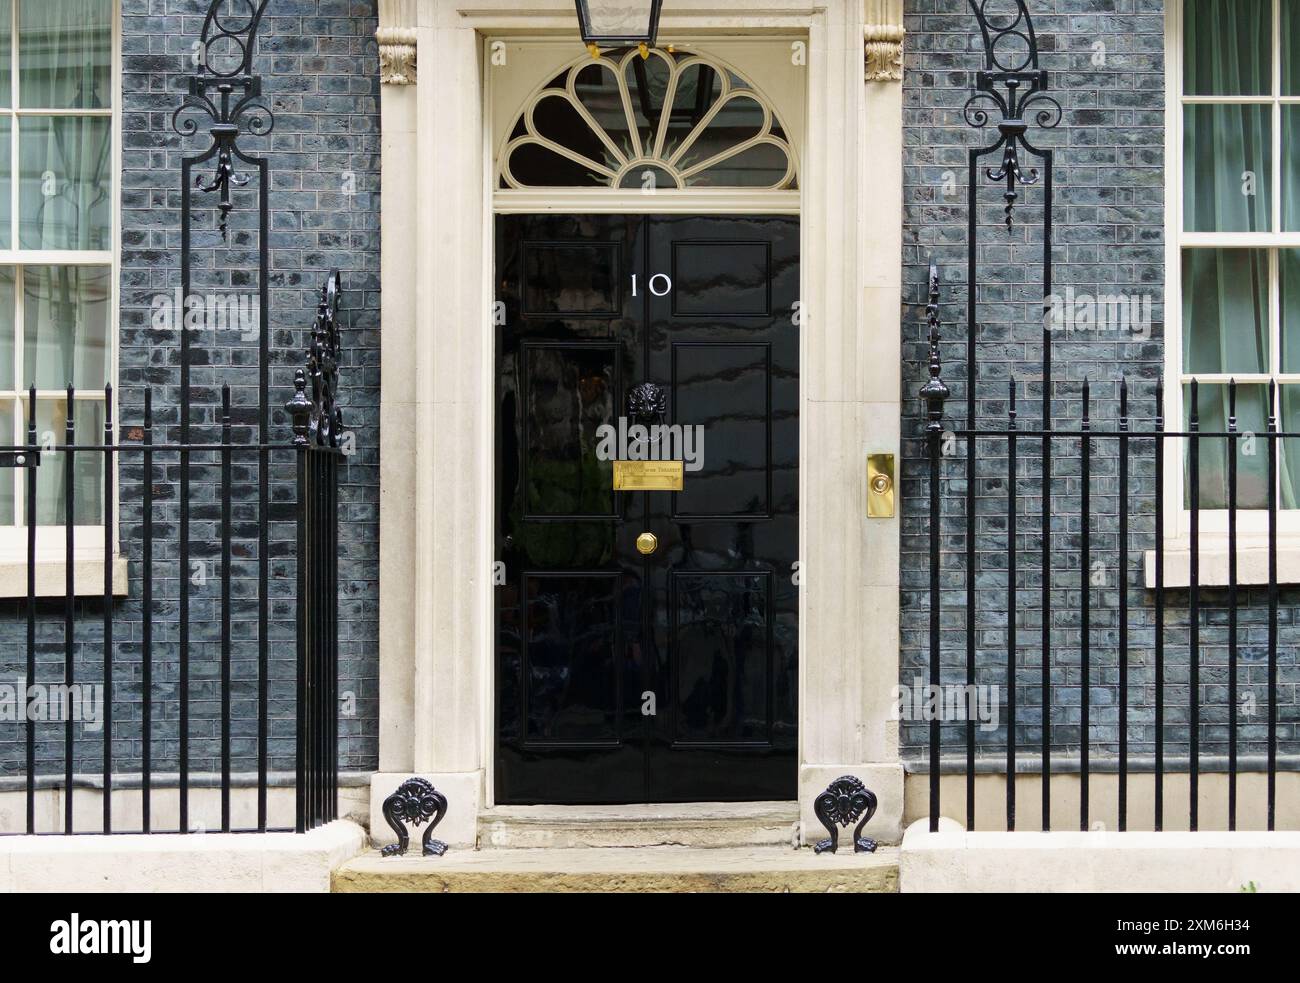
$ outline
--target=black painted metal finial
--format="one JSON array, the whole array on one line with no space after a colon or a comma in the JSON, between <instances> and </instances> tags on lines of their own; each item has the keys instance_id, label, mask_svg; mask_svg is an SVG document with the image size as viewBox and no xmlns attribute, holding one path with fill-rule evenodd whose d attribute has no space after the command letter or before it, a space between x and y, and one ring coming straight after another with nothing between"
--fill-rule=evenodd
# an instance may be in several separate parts
<instances>
[{"instance_id":1,"label":"black painted metal finial","mask_svg":"<svg viewBox=\"0 0 1300 983\"><path fill-rule=\"evenodd\" d=\"M931 263L929 269L929 295L926 310L928 330L929 354L928 366L929 378L920 391L920 396L927 404L927 432L940 432L943 428L942 421L944 405L950 394L950 390L940 377L941 367L939 325L939 272L936 264Z\"/></svg>"},{"instance_id":2,"label":"black painted metal finial","mask_svg":"<svg viewBox=\"0 0 1300 983\"><path fill-rule=\"evenodd\" d=\"M229 240L229 217L233 209L232 189L248 185L250 178L235 171L236 160L253 166L259 162L239 151L238 138L244 130L258 136L269 134L274 126L274 115L261 98L261 78L252 74L257 32L269 0L212 0L206 15L197 53L200 69L190 78L188 94L172 116L172 126L181 136L193 136L200 126L194 117L180 118L189 110L205 115L213 146L195 163L203 163L216 157L212 178L206 182L200 174L193 185L202 193L219 192L220 231L224 242Z\"/></svg>"},{"instance_id":3,"label":"black painted metal finial","mask_svg":"<svg viewBox=\"0 0 1300 983\"><path fill-rule=\"evenodd\" d=\"M338 448L343 434L342 412L337 403L342 334L339 313L341 294L341 278L338 269L333 269L322 286L320 299L309 342L305 370L310 390L309 401L311 406L306 437L308 442L319 447Z\"/></svg>"},{"instance_id":4,"label":"black painted metal finial","mask_svg":"<svg viewBox=\"0 0 1300 983\"><path fill-rule=\"evenodd\" d=\"M835 780L814 800L814 813L831 835L814 846L815 853L829 852L836 853L838 848L838 826L846 828L852 823L857 823L853 833L854 852L873 852L878 848L875 840L861 836L862 830L877 811L877 798L857 777L846 775Z\"/></svg>"},{"instance_id":5,"label":"black painted metal finial","mask_svg":"<svg viewBox=\"0 0 1300 983\"><path fill-rule=\"evenodd\" d=\"M285 408L292 420L292 428L294 435L292 442L295 447L305 447L309 445L308 435L312 404L306 395L306 372L302 369L297 369L295 375L294 385L295 389L294 396L286 403Z\"/></svg>"},{"instance_id":6,"label":"black painted metal finial","mask_svg":"<svg viewBox=\"0 0 1300 983\"><path fill-rule=\"evenodd\" d=\"M404 825L408 823L416 829L426 822L430 823L422 836L422 856L442 856L449 849L446 843L431 839L433 831L443 819L448 808L448 799L424 778L411 778L402 783L384 802L382 808L384 818L397 835L399 842L384 847L381 851L382 856L400 856L406 853L409 847L409 835Z\"/></svg>"},{"instance_id":7,"label":"black painted metal finial","mask_svg":"<svg viewBox=\"0 0 1300 983\"><path fill-rule=\"evenodd\" d=\"M999 168L987 168L984 173L991 181L1005 181L1005 224L1011 230L1013 209L1018 198L1017 185L1033 185L1039 182L1038 168L1022 169L1019 157L1019 148L1042 156L1026 139L1030 117L1038 127L1051 129L1060 122L1062 111L1058 102L1046 93L1049 83L1047 71L1039 67L1038 45L1031 18L1024 0L996 0L1002 3L1015 3L1015 16L1008 14L1000 20L986 9L993 0L967 0L980 26L986 66L976 74L975 92L968 100L963 111L968 124L979 129L986 126L993 111L1000 117L996 124L1000 135L998 141L982 152L1004 151Z\"/></svg>"}]
</instances>

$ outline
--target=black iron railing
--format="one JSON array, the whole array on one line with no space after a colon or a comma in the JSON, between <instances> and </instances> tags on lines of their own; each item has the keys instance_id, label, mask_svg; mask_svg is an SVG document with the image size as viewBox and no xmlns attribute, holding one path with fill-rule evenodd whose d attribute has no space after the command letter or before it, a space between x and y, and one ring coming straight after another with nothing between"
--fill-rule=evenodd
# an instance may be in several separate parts
<instances>
[{"instance_id":1,"label":"black iron railing","mask_svg":"<svg viewBox=\"0 0 1300 983\"><path fill-rule=\"evenodd\" d=\"M297 686L297 775L296 824L299 831L337 818L338 766L338 474L345 436L341 411L336 403L341 336L338 316L341 288L337 269L326 283L310 341L306 369L297 373L294 396L286 406L293 420L293 444L298 454L297 484L298 492L297 647L298 663Z\"/></svg>"},{"instance_id":2,"label":"black iron railing","mask_svg":"<svg viewBox=\"0 0 1300 983\"><path fill-rule=\"evenodd\" d=\"M1163 380L1132 391L1127 379L1104 383L1118 394L1118 416L1100 425L1093 414L1093 384L1060 383L1050 391L1054 401L1079 398L1082 408L1073 425L1021 426L1017 405L1026 384L1010 379L1002 419L986 414L974 425L946 428L943 406L950 393L941 378L938 269L930 267L929 379L920 392L927 405L929 595L928 668L932 692L943 692L943 587L961 584L966 687L985 685L1000 672L1005 694L1006 829L1016 829L1016 773L1027 757L1041 771L1042 829L1051 829L1052 753L1064 743L1078 746L1079 828L1088 830L1095 725L1090 696L1102 666L1117 668L1117 742L1106 741L1105 770L1117 772L1118 829L1129 826L1130 738L1136 726L1153 730L1154 762L1142 761L1154 774L1154 830L1165 826L1168 733L1174 712L1166 693L1185 653L1187 703L1177 711L1180 758L1190 783L1185 824L1193 831L1200 825L1203 732L1210 723L1226 731L1226 807L1228 829L1238 828L1242 727L1252 726L1252 745L1259 746L1256 724L1240 719L1245 651L1257 656L1261 646L1242 631L1243 611L1264 622L1264 709L1265 828L1276 828L1280 709L1293 708L1279 682L1279 468L1288 440L1300 447L1300 433L1279 429L1277 382L1268 382L1266 428L1258 434L1239 425L1237 381L1226 382L1226 429L1201 429L1197 380L1189 379L1185 429L1166 425ZM1036 721L1024 727L1017 717L1022 652L1036 648L1018 636L1020 601L1026 594L1041 601L1034 614L1041 623ZM1184 470L1189 576L1167 584L1170 460ZM1262 585L1266 618L1239 578L1239 558L1247 545L1240 532L1241 515L1248 511L1263 519L1268 576ZM1226 552L1226 579L1202 584L1203 514L1212 508L1226 519L1215 545ZM1240 458L1259 441L1268 488L1261 508L1241 508ZM937 831L941 811L942 713L930 717L928 741L930 828ZM1202 506L1202 454L1216 443L1224 455L1226 500ZM1075 707L1060 700L1062 652L1076 659L1079 724L1053 723L1054 713ZM966 826L974 829L977 744L972 714L964 714L965 732ZM1207 683L1203 629L1210 624L1226 643L1227 667ZM1019 462L1024 451L1071 461L1070 472L1024 474ZM1135 664L1148 665L1155 706L1134 698L1129 677ZM1134 595L1153 612L1140 623L1151 631L1151 644L1133 645ZM1094 584L1094 540L1103 537L1106 570L1118 571L1113 583ZM978 641L987 628L1005 634L1005 648L995 656ZM1078 564L1053 563L1064 543L1077 552ZM1038 747L1022 748L1018 741L1023 730L1038 731ZM1153 578L1133 561L1146 552L1152 558ZM1041 521L1041 544L1020 531ZM1096 488L1104 484L1107 509L1096 510ZM1098 475L1094 462L1102 458L1114 464ZM1213 588L1215 618L1203 602ZM1061 592L1078 598L1063 611ZM1143 516L1142 529L1133 528L1132 517ZM1105 627L1093 622L1099 612L1105 613ZM1219 676L1227 688L1216 700ZM1135 487L1132 475L1150 479Z\"/></svg>"},{"instance_id":3,"label":"black iron railing","mask_svg":"<svg viewBox=\"0 0 1300 983\"><path fill-rule=\"evenodd\" d=\"M283 441L237 440L229 385L223 386L214 441L160 440L151 391L145 390L142 420L134 427L115 420L113 387L104 389L104 424L100 441L87 443L76 431L76 391L69 385L63 442L56 443L39 433L36 387L28 392L27 444L0 448L0 466L25 468L26 524L26 635L22 769L25 794L25 826L5 833L195 831L191 818L193 707L198 699L190 689L197 678L208 691L215 679L220 830L237 831L232 814L233 761L255 758L256 820L252 830L268 830L271 746L271 658L275 647L296 652L296 693L290 711L297 719L295 829L301 832L337 817L337 488L344 427L335 399L340 349L340 275L334 270L324 284L304 368L297 372L294 394L285 407L293 425ZM212 558L212 538L156 536L158 493L198 470L216 474L216 508L207 505L203 518L216 521L218 645L192 638L187 609L176 614L171 599L189 593L193 556ZM254 592L255 631L235 633L236 586L235 568L246 559L267 568L277 547L270 534L273 506L269 468L294 461L297 470L296 541L292 548L295 590ZM52 557L38 550L38 472L49 466L62 468L62 529L63 595L51 602L49 589L38 590L38 565ZM140 506L138 616L118 621L123 601L115 596L114 569L122 528L115 520L115 502ZM103 551L102 626L97 638L84 616L86 586L75 581L80 549L92 545ZM81 541L87 526L77 526L79 476L86 461L101 464L101 539L93 545ZM115 788L123 771L139 794L139 824L124 828L114 821ZM62 820L59 828L40 828L36 800L41 785L62 790ZM153 808L161 785L176 789L179 821L174 829L158 829ZM93 736L68 708L73 693L96 689L91 704L103 708ZM77 790L96 783L103 802L99 828L86 825ZM295 636L276 635L270 610L281 596L293 603ZM253 752L236 756L234 725L253 724ZM235 715L231 701L246 689L254 691L255 714ZM234 679L231 666L236 657L256 664L254 679ZM119 723L113 716L115 706L138 707L139 719ZM54 637L63 655L55 678L47 667ZM61 750L49 741L51 709L62 731ZM166 780L155 777L159 747L168 749ZM179 644L155 644L160 625L179 637ZM154 669L175 662L175 676L162 683ZM117 691L118 672L126 673L132 695ZM97 745L99 769L84 767ZM61 751L61 777L48 766ZM64 686L52 705L48 686ZM99 665L99 674L84 676L85 665Z\"/></svg>"}]
</instances>

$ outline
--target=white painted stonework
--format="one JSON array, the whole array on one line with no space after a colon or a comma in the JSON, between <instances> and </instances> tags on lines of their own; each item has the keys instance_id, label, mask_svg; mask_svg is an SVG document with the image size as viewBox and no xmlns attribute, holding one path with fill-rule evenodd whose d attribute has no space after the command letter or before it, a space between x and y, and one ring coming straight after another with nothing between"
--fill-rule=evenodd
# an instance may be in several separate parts
<instances>
[{"instance_id":1,"label":"white painted stonework","mask_svg":"<svg viewBox=\"0 0 1300 983\"><path fill-rule=\"evenodd\" d=\"M382 338L380 774L374 777L372 828L387 832L377 806L403 775L421 774L449 795L448 840L473 842L463 823L491 814L494 723L492 556L493 359L491 330L494 139L503 124L493 106L487 54L490 39L555 48L557 70L581 53L572 0L539 0L522 8L513 0L380 0L384 38L401 37L419 76L383 86ZM734 55L757 86L791 97L775 63L765 80L759 42L777 37L806 43L802 104L781 108L799 155L799 187L778 210L796 209L801 217L804 327L801 360L800 804L805 842L825 835L812 814L812 797L840 774L856 774L880 795L880 811L866 833L895 842L901 831L903 776L889 703L898 672L898 521L866 518L866 456L874 452L898 453L900 424L902 172L902 96L896 57L902 42L900 0L780 0L757 7L742 0L674 0L662 14L660 42L695 43L724 59ZM669 205L676 212L750 210L754 197L705 193L691 200L689 188ZM575 194L511 193L533 197L501 206L516 210L584 207ZM626 202L601 202L598 188L589 210L626 209ZM545 78L519 79L520 99Z\"/></svg>"},{"instance_id":2,"label":"white painted stonework","mask_svg":"<svg viewBox=\"0 0 1300 983\"><path fill-rule=\"evenodd\" d=\"M0 836L0 893L22 892L119 893L329 892L331 872L362 851L366 844L365 832L358 824L341 819L308 833L158 835Z\"/></svg>"},{"instance_id":3,"label":"white painted stonework","mask_svg":"<svg viewBox=\"0 0 1300 983\"><path fill-rule=\"evenodd\" d=\"M1261 893L1291 893L1300 891L1300 833L1294 832L1014 832L968 832L958 829L930 833L925 820L908 827L900 853L900 889L907 892L1238 892L1253 882Z\"/></svg>"}]
</instances>

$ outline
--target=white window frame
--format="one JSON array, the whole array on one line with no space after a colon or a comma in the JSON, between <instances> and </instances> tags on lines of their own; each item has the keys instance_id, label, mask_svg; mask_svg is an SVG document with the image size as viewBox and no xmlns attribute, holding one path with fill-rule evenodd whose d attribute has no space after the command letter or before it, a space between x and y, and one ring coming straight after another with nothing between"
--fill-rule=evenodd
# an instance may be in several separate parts
<instances>
[{"instance_id":1,"label":"white window frame","mask_svg":"<svg viewBox=\"0 0 1300 983\"><path fill-rule=\"evenodd\" d=\"M20 0L13 0L11 10L11 67L13 84L12 105L2 111L11 118L11 166L15 173L18 166L18 118L24 116L103 116L111 121L111 249L104 251L19 249L19 181L11 180L11 248L0 250L0 266L25 267L82 265L108 267L110 282L107 321L108 340L105 356L109 377L103 382L113 384L115 432L120 430L117 412L120 311L122 163L122 36L120 0L111 0L111 108L99 110L31 110L19 108L19 48L17 30ZM0 598L26 596L27 530L22 522L24 486L15 497L15 524L0 526ZM101 525L75 525L74 546L74 582L77 595L101 595L104 589L105 527ZM36 550L38 595L59 597L65 593L66 526L38 526ZM126 594L126 564L120 553L119 496L115 497L109 520L112 524L114 595ZM16 278L15 349L23 345L22 293L20 278ZM21 436L17 443L25 443L27 422L25 391L20 391L15 413ZM76 399L104 402L103 392L78 391ZM64 390L38 390L38 398L67 398ZM19 469L0 469L0 481L15 475L26 475ZM114 455L114 488L121 486L117 480L118 462ZM11 444L8 434L0 436L0 444ZM62 444L64 437L61 428L55 439Z\"/></svg>"},{"instance_id":2,"label":"white window frame","mask_svg":"<svg viewBox=\"0 0 1300 983\"><path fill-rule=\"evenodd\" d=\"M1283 167L1279 166L1282 157L1282 105L1300 105L1300 96L1281 96L1281 71L1280 0L1272 0L1272 89L1268 96L1184 96L1183 0L1166 2L1166 174L1165 379L1165 429L1183 431L1183 383L1192 377L1183 371L1182 288L1182 254L1185 248L1250 248L1270 250L1269 316L1270 320L1270 376L1280 384L1300 384L1300 374L1280 374L1278 331L1280 310L1278 248L1300 248L1300 231L1281 232ZM1272 196L1272 232L1184 232L1183 106L1195 104L1254 104L1271 103L1274 164L1270 192ZM1189 548L1191 514L1184 504L1183 452L1186 440L1165 440L1165 540L1176 550ZM1267 533L1267 509L1238 509L1238 540L1242 551L1262 547ZM1199 531L1204 544L1226 550L1228 510L1201 509ZM1300 550L1300 509L1281 509L1279 501L1278 532L1293 541L1286 545ZM1195 378L1206 383L1227 382L1234 374L1196 374ZM1260 376L1235 374L1239 385L1260 384ZM1300 555L1293 574L1285 575L1300 582Z\"/></svg>"}]
</instances>

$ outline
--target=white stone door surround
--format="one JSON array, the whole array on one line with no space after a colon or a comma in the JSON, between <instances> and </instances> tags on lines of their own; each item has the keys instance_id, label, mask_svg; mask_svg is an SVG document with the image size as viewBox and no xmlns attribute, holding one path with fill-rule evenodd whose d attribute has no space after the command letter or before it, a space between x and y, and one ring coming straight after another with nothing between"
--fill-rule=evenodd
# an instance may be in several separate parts
<instances>
[{"instance_id":1,"label":"white stone door surround","mask_svg":"<svg viewBox=\"0 0 1300 983\"><path fill-rule=\"evenodd\" d=\"M490 807L494 720L491 520L493 515L492 130L486 92L485 38L570 38L581 51L572 0L534 0L523 10L514 0L379 0L382 98L380 769L372 780L372 834L379 843L391 840L378 805L406 776L423 775L447 795L451 808L437 835L451 844L474 844L480 811ZM840 774L854 773L879 795L880 809L867 832L884 840L898 840L903 808L903 777L892 705L898 674L898 520L866 518L866 455L900 452L902 180L901 0L779 0L759 8L746 0L665 0L660 41L774 35L806 39L807 100L799 161L802 269L801 427L800 800L805 843L824 835L812 812L813 797Z\"/></svg>"}]
</instances>

